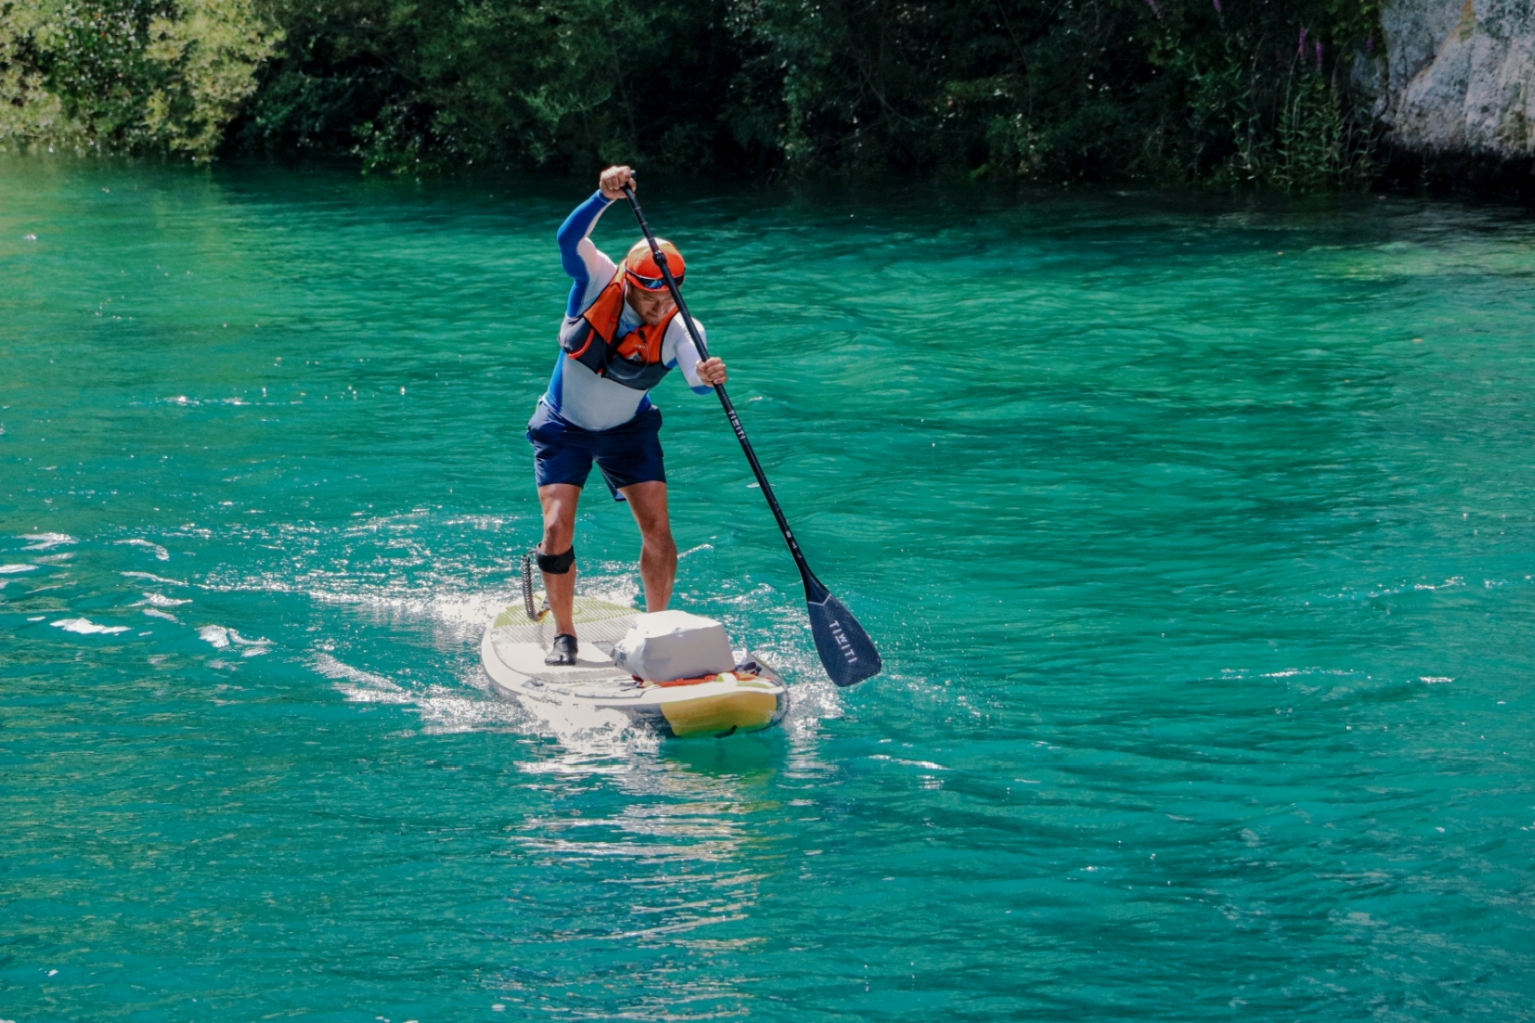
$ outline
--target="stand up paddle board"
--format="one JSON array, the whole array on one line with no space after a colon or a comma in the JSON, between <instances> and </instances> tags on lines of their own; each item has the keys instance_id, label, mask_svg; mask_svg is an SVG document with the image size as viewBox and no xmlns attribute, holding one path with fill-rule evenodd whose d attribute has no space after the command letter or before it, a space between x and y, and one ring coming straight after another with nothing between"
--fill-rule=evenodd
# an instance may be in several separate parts
<instances>
[{"instance_id":1,"label":"stand up paddle board","mask_svg":"<svg viewBox=\"0 0 1535 1023\"><path fill-rule=\"evenodd\" d=\"M573 712L619 712L635 723L646 723L680 736L709 735L719 736L767 728L781 719L789 707L788 691L780 675L759 658L749 654L731 671L701 678L645 683L614 665L612 647L627 634L639 612L607 601L576 596L574 618L579 646L578 664L552 667L543 663L556 632L551 614L536 622L529 619L522 605L507 606L490 625L482 639L482 662L498 693L515 698L536 715L568 719Z\"/></svg>"}]
</instances>

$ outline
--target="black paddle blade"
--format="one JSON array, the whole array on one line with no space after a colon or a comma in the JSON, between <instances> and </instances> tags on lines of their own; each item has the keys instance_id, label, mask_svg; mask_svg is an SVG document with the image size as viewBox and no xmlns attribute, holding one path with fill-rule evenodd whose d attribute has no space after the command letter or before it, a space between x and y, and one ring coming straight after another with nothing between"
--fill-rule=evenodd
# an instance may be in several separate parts
<instances>
[{"instance_id":1,"label":"black paddle blade","mask_svg":"<svg viewBox=\"0 0 1535 1023\"><path fill-rule=\"evenodd\" d=\"M882 667L880 655L868 635L844 605L829 593L823 593L820 600L810 600L807 605L813 635L818 654L830 678L838 687L846 687L878 674Z\"/></svg>"}]
</instances>

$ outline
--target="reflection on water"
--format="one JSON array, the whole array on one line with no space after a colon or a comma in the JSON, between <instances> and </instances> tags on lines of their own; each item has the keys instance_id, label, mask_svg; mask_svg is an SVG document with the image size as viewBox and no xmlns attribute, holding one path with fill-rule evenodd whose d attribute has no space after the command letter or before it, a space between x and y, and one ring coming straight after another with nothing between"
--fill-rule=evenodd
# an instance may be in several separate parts
<instances>
[{"instance_id":1,"label":"reflection on water","mask_svg":"<svg viewBox=\"0 0 1535 1023\"><path fill-rule=\"evenodd\" d=\"M760 895L761 865L784 855L750 822L774 815L770 780L777 756L770 743L754 742L723 753L724 743L672 744L677 756L658 756L654 750L574 749L564 740L560 749L524 766L555 805L569 804L565 813L529 817L511 839L540 880L511 900L534 924L511 943L536 949L540 961L600 962L611 966L568 971L509 969L497 978L496 988L509 1004L573 1014L579 1018L702 1019L745 1014L754 996L747 976L720 969L722 956L755 950L769 941L747 923ZM581 904L564 901L567 889L594 890L602 894ZM624 984L614 984L608 969L623 971ZM645 991L639 1000L618 991ZM587 811L593 801L603 809Z\"/></svg>"}]
</instances>

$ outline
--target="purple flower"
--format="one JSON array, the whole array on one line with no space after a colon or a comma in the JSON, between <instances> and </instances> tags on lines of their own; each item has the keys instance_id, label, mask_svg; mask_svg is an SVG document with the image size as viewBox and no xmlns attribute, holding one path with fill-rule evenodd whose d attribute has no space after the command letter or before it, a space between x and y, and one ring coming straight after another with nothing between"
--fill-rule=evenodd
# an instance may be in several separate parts
<instances>
[{"instance_id":1,"label":"purple flower","mask_svg":"<svg viewBox=\"0 0 1535 1023\"><path fill-rule=\"evenodd\" d=\"M1212 0L1215 9L1218 14L1222 13L1222 9L1221 0Z\"/></svg>"},{"instance_id":2,"label":"purple flower","mask_svg":"<svg viewBox=\"0 0 1535 1023\"><path fill-rule=\"evenodd\" d=\"M1323 47L1319 40L1314 43L1314 51L1317 68L1320 71L1323 65Z\"/></svg>"},{"instance_id":3,"label":"purple flower","mask_svg":"<svg viewBox=\"0 0 1535 1023\"><path fill-rule=\"evenodd\" d=\"M1373 53L1373 34L1369 36L1368 35L1365 46L1365 51L1367 55Z\"/></svg>"},{"instance_id":4,"label":"purple flower","mask_svg":"<svg viewBox=\"0 0 1535 1023\"><path fill-rule=\"evenodd\" d=\"M1147 0L1148 5L1159 21L1161 18L1160 12L1155 0Z\"/></svg>"},{"instance_id":5,"label":"purple flower","mask_svg":"<svg viewBox=\"0 0 1535 1023\"><path fill-rule=\"evenodd\" d=\"M1299 37L1297 53L1304 56L1307 31L1303 25L1299 31Z\"/></svg>"}]
</instances>

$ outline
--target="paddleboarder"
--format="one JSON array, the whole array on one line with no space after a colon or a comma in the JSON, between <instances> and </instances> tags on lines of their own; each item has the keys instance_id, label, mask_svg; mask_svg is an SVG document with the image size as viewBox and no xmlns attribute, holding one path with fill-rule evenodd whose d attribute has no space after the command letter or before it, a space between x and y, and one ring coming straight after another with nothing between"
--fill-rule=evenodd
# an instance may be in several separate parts
<instances>
[{"instance_id":1,"label":"paddleboarder","mask_svg":"<svg viewBox=\"0 0 1535 1023\"><path fill-rule=\"evenodd\" d=\"M663 417L647 393L676 367L696 393L707 394L727 380L726 366L720 358L703 358L687 330L649 244L644 239L632 246L620 267L594 245L589 236L604 210L636 185L633 170L613 165L600 173L598 190L570 214L557 233L562 265L573 282L559 336L561 350L549 384L528 424L527 437L535 452L535 472L543 518L543 535L535 554L558 632L545 661L552 665L576 664L578 648L573 618L575 572L574 529L579 495L595 462L615 500L627 502L642 536L640 568L648 612L666 610L675 578L677 550L670 530L662 449L658 438ZM680 285L686 268L680 252L669 242L658 240L675 281ZM703 325L693 321L703 342Z\"/></svg>"}]
</instances>

